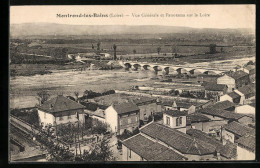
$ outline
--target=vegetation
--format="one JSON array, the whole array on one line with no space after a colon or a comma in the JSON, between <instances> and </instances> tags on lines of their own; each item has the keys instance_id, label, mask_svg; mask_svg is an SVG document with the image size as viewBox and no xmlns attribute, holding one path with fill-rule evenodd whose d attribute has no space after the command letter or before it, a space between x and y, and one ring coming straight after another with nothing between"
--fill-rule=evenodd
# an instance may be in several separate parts
<instances>
[{"instance_id":1,"label":"vegetation","mask_svg":"<svg viewBox=\"0 0 260 168\"><path fill-rule=\"evenodd\" d=\"M49 99L50 95L47 91L43 90L42 90L38 92L37 95L37 100L39 101L39 105L43 104L45 102Z\"/></svg>"},{"instance_id":2,"label":"vegetation","mask_svg":"<svg viewBox=\"0 0 260 168\"><path fill-rule=\"evenodd\" d=\"M39 127L40 123L39 122L38 112L36 108L29 108L27 109L13 109L10 111L11 115L13 115L30 124L36 126L34 127Z\"/></svg>"}]
</instances>

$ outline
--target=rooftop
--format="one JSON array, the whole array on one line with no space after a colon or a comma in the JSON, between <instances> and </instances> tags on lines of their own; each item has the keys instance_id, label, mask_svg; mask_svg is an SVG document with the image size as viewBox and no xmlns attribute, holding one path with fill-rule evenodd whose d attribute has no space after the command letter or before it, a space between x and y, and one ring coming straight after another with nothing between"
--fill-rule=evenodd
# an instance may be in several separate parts
<instances>
[{"instance_id":1,"label":"rooftop","mask_svg":"<svg viewBox=\"0 0 260 168\"><path fill-rule=\"evenodd\" d=\"M249 150L253 152L255 152L255 145L256 137L253 135L247 134L243 136L236 141L238 144L238 145L248 149Z\"/></svg>"},{"instance_id":2,"label":"rooftop","mask_svg":"<svg viewBox=\"0 0 260 168\"><path fill-rule=\"evenodd\" d=\"M178 161L187 160L185 157L166 147L165 146L151 140L140 134L137 135L132 137L131 137L122 142L124 146L125 146L130 149L136 153L140 156L149 161Z\"/></svg>"},{"instance_id":3,"label":"rooftop","mask_svg":"<svg viewBox=\"0 0 260 168\"><path fill-rule=\"evenodd\" d=\"M210 118L207 117L199 113L191 113L193 114L188 114L187 117L187 122L186 120L187 124L188 125L192 123L201 122L206 122L210 121Z\"/></svg>"},{"instance_id":4,"label":"rooftop","mask_svg":"<svg viewBox=\"0 0 260 168\"><path fill-rule=\"evenodd\" d=\"M223 84L212 83L210 82L211 83L206 82L205 85L203 82L203 84L205 88L205 90L214 91L223 91L226 87L227 89L227 86Z\"/></svg>"},{"instance_id":5,"label":"rooftop","mask_svg":"<svg viewBox=\"0 0 260 168\"><path fill-rule=\"evenodd\" d=\"M168 110L163 112L164 113L174 117L185 116L187 116L188 113L186 111L172 110Z\"/></svg>"},{"instance_id":6,"label":"rooftop","mask_svg":"<svg viewBox=\"0 0 260 168\"><path fill-rule=\"evenodd\" d=\"M213 108L217 109L222 110L228 109L232 107L235 107L235 104L227 100L219 102L218 102L212 105L208 106L208 108Z\"/></svg>"},{"instance_id":7,"label":"rooftop","mask_svg":"<svg viewBox=\"0 0 260 168\"><path fill-rule=\"evenodd\" d=\"M224 110L220 110L216 108L208 107L204 109L200 109L199 112L205 114L212 115L210 116L215 116L230 120L230 119L234 119L237 120L245 116L247 115L245 115L236 113Z\"/></svg>"},{"instance_id":8,"label":"rooftop","mask_svg":"<svg viewBox=\"0 0 260 168\"><path fill-rule=\"evenodd\" d=\"M215 147L216 151L220 153L220 155L221 155L227 158L232 159L230 158L235 158L237 152L236 151L236 147L235 145L230 143L226 143L226 145L223 145L221 141L218 141L218 140L199 130L195 129L188 129L186 133L191 136L195 138L197 138L205 142L209 143Z\"/></svg>"},{"instance_id":9,"label":"rooftop","mask_svg":"<svg viewBox=\"0 0 260 168\"><path fill-rule=\"evenodd\" d=\"M38 107L39 109L50 113L54 113L64 111L80 109L84 109L86 107L82 105L61 95L58 95L58 96L49 100L45 102L40 106Z\"/></svg>"},{"instance_id":10,"label":"rooftop","mask_svg":"<svg viewBox=\"0 0 260 168\"><path fill-rule=\"evenodd\" d=\"M114 104L112 106L118 114L121 114L129 112L138 111L140 110L138 106L135 104L131 102L124 102L126 103Z\"/></svg>"},{"instance_id":11,"label":"rooftop","mask_svg":"<svg viewBox=\"0 0 260 168\"><path fill-rule=\"evenodd\" d=\"M245 76L247 76L249 75L245 72L241 70L235 72L231 71L232 72L228 71L230 72L226 72L226 76L227 75L235 79L236 80L241 78Z\"/></svg>"},{"instance_id":12,"label":"rooftop","mask_svg":"<svg viewBox=\"0 0 260 168\"><path fill-rule=\"evenodd\" d=\"M182 101L175 101L177 106L177 107L186 108L188 109L189 108L193 105L195 106L199 106L203 104L203 103L198 102L194 102ZM174 101L165 101L161 103L162 105L167 106L171 106L172 108Z\"/></svg>"},{"instance_id":13,"label":"rooftop","mask_svg":"<svg viewBox=\"0 0 260 168\"><path fill-rule=\"evenodd\" d=\"M254 135L255 133L255 129L249 127L245 125L243 125L239 123L234 121L235 122L232 122L224 126L224 129L237 135L242 137L243 136L247 134L249 134Z\"/></svg>"},{"instance_id":14,"label":"rooftop","mask_svg":"<svg viewBox=\"0 0 260 168\"><path fill-rule=\"evenodd\" d=\"M245 95L255 93L255 84L248 84L250 85L246 85L237 89L237 90Z\"/></svg>"},{"instance_id":15,"label":"rooftop","mask_svg":"<svg viewBox=\"0 0 260 168\"><path fill-rule=\"evenodd\" d=\"M192 137L179 131L175 129L169 128L163 125L156 123L152 123L147 125L140 129L140 132L149 136L154 139L157 139L172 147L178 151L184 154L200 155L204 155L211 154L215 153L215 147L207 143Z\"/></svg>"},{"instance_id":16,"label":"rooftop","mask_svg":"<svg viewBox=\"0 0 260 168\"><path fill-rule=\"evenodd\" d=\"M95 110L99 109L105 110L108 106L99 104L92 102L84 102L82 103L85 107L85 109L92 111L97 111Z\"/></svg>"},{"instance_id":17,"label":"rooftop","mask_svg":"<svg viewBox=\"0 0 260 168\"><path fill-rule=\"evenodd\" d=\"M233 99L235 99L241 97L240 95L235 92L231 92L226 94L228 95Z\"/></svg>"}]
</instances>

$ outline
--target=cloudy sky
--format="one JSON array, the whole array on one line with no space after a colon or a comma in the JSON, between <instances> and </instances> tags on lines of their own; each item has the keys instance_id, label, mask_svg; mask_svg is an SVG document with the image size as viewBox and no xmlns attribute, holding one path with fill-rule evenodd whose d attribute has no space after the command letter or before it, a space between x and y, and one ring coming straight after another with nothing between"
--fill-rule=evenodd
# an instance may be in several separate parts
<instances>
[{"instance_id":1,"label":"cloudy sky","mask_svg":"<svg viewBox=\"0 0 260 168\"><path fill-rule=\"evenodd\" d=\"M151 5L149 6L135 5L107 6L101 6L95 5L97 6L10 6L10 24L19 23L44 22L65 24L86 25L157 25L180 26L184 26L198 28L248 28L255 29L255 5L163 5L155 6ZM94 14L92 13L112 15L123 14L125 17L92 17L62 18L57 17L57 14L65 15L69 14L73 14L77 15L82 14ZM132 14L153 14L164 15L164 17L133 17ZM166 17L166 13L171 14L181 14L186 16L184 17ZM209 14L209 17L200 17L200 14ZM193 14L192 17L187 17L188 14ZM194 18L195 13L199 16Z\"/></svg>"}]
</instances>

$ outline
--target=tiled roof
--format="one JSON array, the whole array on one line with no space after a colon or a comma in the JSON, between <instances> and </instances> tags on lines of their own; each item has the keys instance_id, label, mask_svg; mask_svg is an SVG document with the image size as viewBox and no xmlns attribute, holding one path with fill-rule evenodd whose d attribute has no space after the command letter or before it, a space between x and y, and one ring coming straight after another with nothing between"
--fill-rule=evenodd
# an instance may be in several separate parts
<instances>
[{"instance_id":1,"label":"tiled roof","mask_svg":"<svg viewBox=\"0 0 260 168\"><path fill-rule=\"evenodd\" d=\"M101 110L97 110L99 111L93 111L95 112L89 111L83 111L86 113L90 115L91 116L96 116L102 118L106 119L105 118L105 115L103 111Z\"/></svg>"},{"instance_id":2,"label":"tiled roof","mask_svg":"<svg viewBox=\"0 0 260 168\"><path fill-rule=\"evenodd\" d=\"M218 152L223 156L230 159L235 157L237 153L236 150L236 146L232 144L228 143L225 145L223 145L221 141L218 141L218 140L199 130L195 129L190 129L186 131L187 134L195 138L197 138L214 146L217 152Z\"/></svg>"},{"instance_id":3,"label":"tiled roof","mask_svg":"<svg viewBox=\"0 0 260 168\"><path fill-rule=\"evenodd\" d=\"M85 107L82 105L61 95L58 96L47 101L40 106L38 108L44 111L51 113L59 112L64 111L80 109L84 109Z\"/></svg>"},{"instance_id":4,"label":"tiled roof","mask_svg":"<svg viewBox=\"0 0 260 168\"><path fill-rule=\"evenodd\" d=\"M108 106L99 104L92 102L82 102L82 104L86 107L84 108L91 111L95 111L99 108L105 110L107 107L108 109Z\"/></svg>"},{"instance_id":5,"label":"tiled roof","mask_svg":"<svg viewBox=\"0 0 260 168\"><path fill-rule=\"evenodd\" d=\"M140 129L140 132L145 134L154 139L157 139L172 147L178 151L184 154L200 155L204 155L211 154L215 153L215 147L207 143L192 137L177 130L161 125L157 123L152 123Z\"/></svg>"},{"instance_id":6,"label":"tiled roof","mask_svg":"<svg viewBox=\"0 0 260 168\"><path fill-rule=\"evenodd\" d=\"M231 92L226 94L228 95L233 99L235 99L241 97L240 95L235 92Z\"/></svg>"},{"instance_id":7,"label":"tiled roof","mask_svg":"<svg viewBox=\"0 0 260 168\"><path fill-rule=\"evenodd\" d=\"M235 122L232 122L224 126L224 129L239 136L243 136L247 134L251 134L253 135L255 134L255 130L254 129L249 127L245 125L243 125L239 123L234 121Z\"/></svg>"},{"instance_id":8,"label":"tiled roof","mask_svg":"<svg viewBox=\"0 0 260 168\"><path fill-rule=\"evenodd\" d=\"M153 141L140 134L137 135L125 140L122 142L124 146L125 146L140 156L149 161L178 161L187 160L185 157L168 148L163 145Z\"/></svg>"},{"instance_id":9,"label":"tiled roof","mask_svg":"<svg viewBox=\"0 0 260 168\"><path fill-rule=\"evenodd\" d=\"M208 106L208 108L213 108L217 109L222 110L228 109L232 107L235 107L235 104L227 100L219 102L218 102L212 105Z\"/></svg>"},{"instance_id":10,"label":"tiled roof","mask_svg":"<svg viewBox=\"0 0 260 168\"><path fill-rule=\"evenodd\" d=\"M137 105L145 104L149 103L153 103L156 102L156 98L144 97L138 97L140 98L133 99L133 102Z\"/></svg>"},{"instance_id":11,"label":"tiled roof","mask_svg":"<svg viewBox=\"0 0 260 168\"><path fill-rule=\"evenodd\" d=\"M247 73L241 70L234 72L230 71L232 72L227 72L226 74L231 77L235 79L236 80L248 75Z\"/></svg>"},{"instance_id":12,"label":"tiled roof","mask_svg":"<svg viewBox=\"0 0 260 168\"><path fill-rule=\"evenodd\" d=\"M201 105L204 103L197 102L193 102L179 101L175 101L177 106L177 107L186 108L187 109L191 107L192 105L197 106ZM172 106L174 101L166 101L164 102L160 103L164 106Z\"/></svg>"},{"instance_id":13,"label":"tiled roof","mask_svg":"<svg viewBox=\"0 0 260 168\"><path fill-rule=\"evenodd\" d=\"M208 115L220 117L226 119L233 119L237 120L245 116L247 115L245 115L236 113L224 110L220 110L215 108L209 107L208 108L202 109L197 112L199 112L204 114L208 114Z\"/></svg>"},{"instance_id":14,"label":"tiled roof","mask_svg":"<svg viewBox=\"0 0 260 168\"><path fill-rule=\"evenodd\" d=\"M185 116L187 116L188 113L186 111L172 110L166 110L168 111L164 111L164 113L174 117Z\"/></svg>"},{"instance_id":15,"label":"tiled roof","mask_svg":"<svg viewBox=\"0 0 260 168\"><path fill-rule=\"evenodd\" d=\"M255 85L253 84L248 84L250 85L246 85L237 89L237 90L245 95L246 95L250 94L255 93Z\"/></svg>"},{"instance_id":16,"label":"tiled roof","mask_svg":"<svg viewBox=\"0 0 260 168\"><path fill-rule=\"evenodd\" d=\"M207 82L204 84L205 90L214 91L223 91L226 87L227 89L227 86L223 84L211 83L207 83Z\"/></svg>"},{"instance_id":17,"label":"tiled roof","mask_svg":"<svg viewBox=\"0 0 260 168\"><path fill-rule=\"evenodd\" d=\"M112 106L118 114L122 114L124 113L136 111L140 110L138 106L135 104L131 102L124 102L126 103L114 104Z\"/></svg>"},{"instance_id":18,"label":"tiled roof","mask_svg":"<svg viewBox=\"0 0 260 168\"><path fill-rule=\"evenodd\" d=\"M190 123L202 122L206 122L210 121L210 118L206 117L206 116L199 113L194 113L187 115L187 122L186 120L187 125L192 124Z\"/></svg>"},{"instance_id":19,"label":"tiled roof","mask_svg":"<svg viewBox=\"0 0 260 168\"><path fill-rule=\"evenodd\" d=\"M238 145L248 149L249 150L253 152L255 152L255 145L256 137L253 135L247 134L243 136L236 141L238 144Z\"/></svg>"}]
</instances>

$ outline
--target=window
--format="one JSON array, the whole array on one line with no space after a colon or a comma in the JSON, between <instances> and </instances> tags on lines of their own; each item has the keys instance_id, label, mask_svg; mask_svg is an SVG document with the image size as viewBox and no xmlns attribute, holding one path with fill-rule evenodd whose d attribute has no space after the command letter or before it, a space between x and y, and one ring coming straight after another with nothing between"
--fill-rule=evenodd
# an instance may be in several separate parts
<instances>
[{"instance_id":1,"label":"window","mask_svg":"<svg viewBox=\"0 0 260 168\"><path fill-rule=\"evenodd\" d=\"M182 123L182 117L180 117L179 120L179 124L181 127Z\"/></svg>"},{"instance_id":2,"label":"window","mask_svg":"<svg viewBox=\"0 0 260 168\"><path fill-rule=\"evenodd\" d=\"M64 119L63 118L62 116L60 117L59 118L60 121Z\"/></svg>"},{"instance_id":3,"label":"window","mask_svg":"<svg viewBox=\"0 0 260 168\"><path fill-rule=\"evenodd\" d=\"M179 126L179 118L176 118L176 126Z\"/></svg>"},{"instance_id":4,"label":"window","mask_svg":"<svg viewBox=\"0 0 260 168\"><path fill-rule=\"evenodd\" d=\"M170 117L166 117L166 124L169 125L170 125Z\"/></svg>"},{"instance_id":5,"label":"window","mask_svg":"<svg viewBox=\"0 0 260 168\"><path fill-rule=\"evenodd\" d=\"M129 158L131 158L131 150L129 150Z\"/></svg>"},{"instance_id":6,"label":"window","mask_svg":"<svg viewBox=\"0 0 260 168\"><path fill-rule=\"evenodd\" d=\"M44 117L46 120L47 116L46 118L46 113L44 113Z\"/></svg>"}]
</instances>

